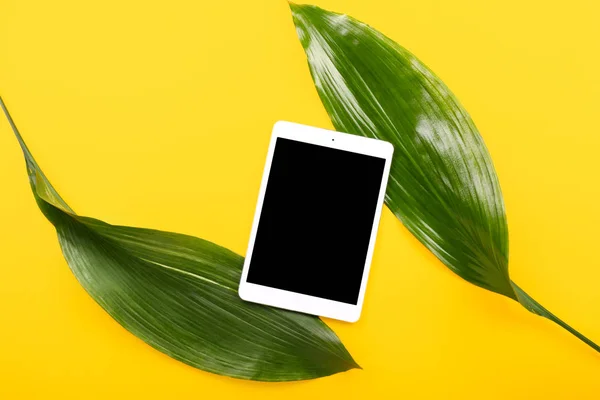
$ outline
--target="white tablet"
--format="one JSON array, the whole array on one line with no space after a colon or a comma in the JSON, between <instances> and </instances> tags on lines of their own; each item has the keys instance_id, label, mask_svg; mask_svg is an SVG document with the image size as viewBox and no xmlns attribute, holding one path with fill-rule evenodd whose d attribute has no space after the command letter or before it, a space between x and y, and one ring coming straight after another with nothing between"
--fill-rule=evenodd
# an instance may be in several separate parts
<instances>
[{"instance_id":1,"label":"white tablet","mask_svg":"<svg viewBox=\"0 0 600 400\"><path fill-rule=\"evenodd\" d=\"M372 255L389 173L393 147L389 142L281 121L275 124L269 148L249 243L239 288L239 295L244 300L325 317L354 322L360 317Z\"/></svg>"}]
</instances>

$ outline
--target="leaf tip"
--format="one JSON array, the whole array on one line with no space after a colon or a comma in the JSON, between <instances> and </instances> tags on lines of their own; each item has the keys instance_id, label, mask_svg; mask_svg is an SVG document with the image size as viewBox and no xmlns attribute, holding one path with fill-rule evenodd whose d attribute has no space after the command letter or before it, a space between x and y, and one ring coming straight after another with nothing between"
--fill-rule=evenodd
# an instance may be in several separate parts
<instances>
[{"instance_id":1,"label":"leaf tip","mask_svg":"<svg viewBox=\"0 0 600 400\"><path fill-rule=\"evenodd\" d=\"M312 8L316 8L315 6L303 4L298 4L288 0L288 4L290 8L297 35L303 47L307 48L308 42L308 38L309 36L306 31L307 19L307 11Z\"/></svg>"},{"instance_id":2,"label":"leaf tip","mask_svg":"<svg viewBox=\"0 0 600 400\"><path fill-rule=\"evenodd\" d=\"M310 12L310 10L319 10L319 7L313 5L307 4L298 4L288 0L288 4L291 10L294 17L297 17L301 15L304 15Z\"/></svg>"},{"instance_id":3,"label":"leaf tip","mask_svg":"<svg viewBox=\"0 0 600 400\"><path fill-rule=\"evenodd\" d=\"M26 159L29 163L32 157L20 134L20 133L15 124L10 113L7 108L1 96L0 97L0 107L3 111L5 116L23 151Z\"/></svg>"},{"instance_id":4,"label":"leaf tip","mask_svg":"<svg viewBox=\"0 0 600 400\"><path fill-rule=\"evenodd\" d=\"M355 360L350 353L346 350L346 357L344 357L344 361L345 361L348 367L346 370L348 371L349 370L356 369L363 370L363 369Z\"/></svg>"}]
</instances>

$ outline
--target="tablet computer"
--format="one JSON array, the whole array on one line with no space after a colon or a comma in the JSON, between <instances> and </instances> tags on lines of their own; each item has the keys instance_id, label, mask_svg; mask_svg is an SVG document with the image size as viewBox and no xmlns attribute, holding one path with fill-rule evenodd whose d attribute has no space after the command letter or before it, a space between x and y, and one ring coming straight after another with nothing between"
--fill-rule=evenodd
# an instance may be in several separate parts
<instances>
[{"instance_id":1,"label":"tablet computer","mask_svg":"<svg viewBox=\"0 0 600 400\"><path fill-rule=\"evenodd\" d=\"M276 123L273 129L239 288L239 296L244 300L325 317L354 322L360 317L394 147L389 142L281 121Z\"/></svg>"}]
</instances>

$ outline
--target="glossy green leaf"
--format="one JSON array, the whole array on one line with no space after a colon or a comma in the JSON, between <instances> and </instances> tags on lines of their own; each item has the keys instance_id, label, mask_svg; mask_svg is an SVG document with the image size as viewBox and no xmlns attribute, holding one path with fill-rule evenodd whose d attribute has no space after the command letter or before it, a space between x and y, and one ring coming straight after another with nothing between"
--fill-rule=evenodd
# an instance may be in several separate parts
<instances>
[{"instance_id":1,"label":"glossy green leaf","mask_svg":"<svg viewBox=\"0 0 600 400\"><path fill-rule=\"evenodd\" d=\"M599 347L571 328L536 302L511 281L508 271L508 232L502 195L492 161L481 137L470 116L440 79L411 53L373 28L348 16L327 11L314 6L290 4L299 39L307 56L309 67L318 93L336 129L341 131L392 142L395 149L386 196L386 204L411 232L451 270L469 282L519 301L528 310L557 322L598 351Z\"/></svg>"},{"instance_id":2,"label":"glossy green leaf","mask_svg":"<svg viewBox=\"0 0 600 400\"><path fill-rule=\"evenodd\" d=\"M39 207L56 228L63 253L74 275L94 300L125 328L156 349L180 361L206 371L237 378L267 381L285 381L317 378L359 367L335 334L318 318L245 302L240 299L237 292L243 261L242 257L215 244L190 236L153 230L111 225L97 220L76 215L48 181L29 151L0 98L0 104L5 112L23 150L32 191Z\"/></svg>"}]
</instances>

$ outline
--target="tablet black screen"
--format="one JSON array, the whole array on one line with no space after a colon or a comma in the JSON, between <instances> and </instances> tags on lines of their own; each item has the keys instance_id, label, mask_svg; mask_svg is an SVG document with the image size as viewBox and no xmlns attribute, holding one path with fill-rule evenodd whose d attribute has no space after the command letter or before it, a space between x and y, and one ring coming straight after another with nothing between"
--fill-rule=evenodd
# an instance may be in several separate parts
<instances>
[{"instance_id":1,"label":"tablet black screen","mask_svg":"<svg viewBox=\"0 0 600 400\"><path fill-rule=\"evenodd\" d=\"M281 138L277 138L273 159L254 245L247 280L252 283L351 304L357 304L366 257L385 163L385 159Z\"/></svg>"}]
</instances>

